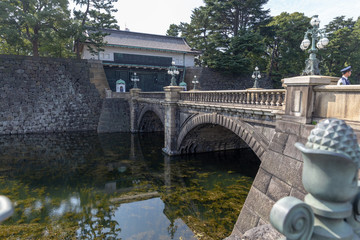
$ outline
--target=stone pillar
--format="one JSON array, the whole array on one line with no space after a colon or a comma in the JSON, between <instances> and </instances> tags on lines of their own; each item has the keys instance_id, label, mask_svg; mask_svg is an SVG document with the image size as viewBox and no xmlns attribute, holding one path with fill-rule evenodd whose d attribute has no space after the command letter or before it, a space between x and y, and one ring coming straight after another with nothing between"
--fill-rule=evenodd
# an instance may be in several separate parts
<instances>
[{"instance_id":1,"label":"stone pillar","mask_svg":"<svg viewBox=\"0 0 360 240\"><path fill-rule=\"evenodd\" d=\"M320 85L329 85L334 81L335 77L323 76L312 75L310 76L301 76L290 78L284 78L284 84L287 89L286 97L285 114L282 118L283 120L307 124L312 122L312 116L314 105L314 94L313 87Z\"/></svg>"},{"instance_id":2,"label":"stone pillar","mask_svg":"<svg viewBox=\"0 0 360 240\"><path fill-rule=\"evenodd\" d=\"M169 86L164 87L165 95L164 109L165 107L164 131L165 145L162 151L169 155L174 155L178 154L177 151L177 143L179 119L178 112L178 107L177 102L180 98L180 93L178 93L184 89L178 86Z\"/></svg>"},{"instance_id":3,"label":"stone pillar","mask_svg":"<svg viewBox=\"0 0 360 240\"><path fill-rule=\"evenodd\" d=\"M129 100L130 106L130 131L131 133L135 133L138 132L137 120L138 104L139 92L141 92L141 89L137 88L133 88L131 89L130 90L130 102Z\"/></svg>"}]
</instances>

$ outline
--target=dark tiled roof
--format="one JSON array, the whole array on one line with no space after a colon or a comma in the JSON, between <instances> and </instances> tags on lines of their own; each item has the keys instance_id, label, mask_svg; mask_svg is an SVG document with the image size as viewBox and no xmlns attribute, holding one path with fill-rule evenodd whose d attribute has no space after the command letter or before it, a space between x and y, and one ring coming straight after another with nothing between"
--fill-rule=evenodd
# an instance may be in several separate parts
<instances>
[{"instance_id":1,"label":"dark tiled roof","mask_svg":"<svg viewBox=\"0 0 360 240\"><path fill-rule=\"evenodd\" d=\"M200 52L190 48L190 47L186 42L184 38L178 37L167 36L150 34L133 32L128 31L114 30L103 30L101 31L111 33L104 38L108 45L115 45L124 47L137 48L144 48L156 50L171 51L191 53L197 54Z\"/></svg>"}]
</instances>

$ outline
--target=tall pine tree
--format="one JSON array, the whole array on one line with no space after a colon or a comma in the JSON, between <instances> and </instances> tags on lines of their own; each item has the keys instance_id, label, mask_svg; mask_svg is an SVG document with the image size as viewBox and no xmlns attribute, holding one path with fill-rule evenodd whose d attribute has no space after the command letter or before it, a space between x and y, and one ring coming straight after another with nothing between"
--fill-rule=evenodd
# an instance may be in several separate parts
<instances>
[{"instance_id":1,"label":"tall pine tree","mask_svg":"<svg viewBox=\"0 0 360 240\"><path fill-rule=\"evenodd\" d=\"M31 46L31 49L22 51L33 55L34 56L39 56L39 49L41 45L46 45L48 40L47 36L63 30L61 28L65 26L64 22L69 19L69 11L67 10L68 0L26 0L22 1L14 0L2 0L0 3L0 38L2 39L3 45L15 48Z\"/></svg>"},{"instance_id":2,"label":"tall pine tree","mask_svg":"<svg viewBox=\"0 0 360 240\"><path fill-rule=\"evenodd\" d=\"M88 43L88 47L91 53L94 55L98 54L101 51L103 51L104 41L104 37L109 34L101 30L106 29L119 29L118 25L116 20L112 14L118 10L114 8L113 2L114 4L118 0L73 0L80 9L78 10L74 10L74 24L73 26L75 47L77 58L81 58L80 53L82 44Z\"/></svg>"}]
</instances>

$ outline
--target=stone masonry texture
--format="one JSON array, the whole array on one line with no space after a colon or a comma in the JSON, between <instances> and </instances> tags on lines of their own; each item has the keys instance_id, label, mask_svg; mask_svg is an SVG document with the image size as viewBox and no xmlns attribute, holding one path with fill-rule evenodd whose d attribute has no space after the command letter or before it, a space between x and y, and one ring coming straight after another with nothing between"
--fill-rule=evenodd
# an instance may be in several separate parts
<instances>
[{"instance_id":1,"label":"stone masonry texture","mask_svg":"<svg viewBox=\"0 0 360 240\"><path fill-rule=\"evenodd\" d=\"M99 93L95 87L89 80L89 72L90 64L85 60L62 59L46 58L39 58L22 56L0 55L0 134L12 134L35 133L77 131L96 130L98 124L102 103Z\"/></svg>"},{"instance_id":2,"label":"stone masonry texture","mask_svg":"<svg viewBox=\"0 0 360 240\"><path fill-rule=\"evenodd\" d=\"M121 132L130 132L130 109L128 101L126 99L114 98L112 99L104 99L101 113L100 117L97 131L100 133Z\"/></svg>"}]
</instances>

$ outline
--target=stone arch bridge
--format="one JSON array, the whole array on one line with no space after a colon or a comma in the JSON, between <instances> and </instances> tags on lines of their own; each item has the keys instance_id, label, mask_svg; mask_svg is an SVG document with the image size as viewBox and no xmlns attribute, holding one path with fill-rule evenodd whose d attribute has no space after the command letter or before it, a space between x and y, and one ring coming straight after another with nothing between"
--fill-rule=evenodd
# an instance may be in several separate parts
<instances>
[{"instance_id":1,"label":"stone arch bridge","mask_svg":"<svg viewBox=\"0 0 360 240\"><path fill-rule=\"evenodd\" d=\"M243 147L250 147L257 155L260 158L269 144L273 133L275 129L276 114L282 111L283 105L285 98L285 90L250 90L228 91L206 91L208 92L195 91L183 92L181 87L166 87L164 92L141 92L136 89L131 91L131 132L138 132L165 131L165 145L163 151L169 155L185 154L190 153L242 148Z\"/></svg>"},{"instance_id":2,"label":"stone arch bridge","mask_svg":"<svg viewBox=\"0 0 360 240\"><path fill-rule=\"evenodd\" d=\"M129 96L131 132L154 131L164 131L165 144L163 150L166 154L171 155L249 147L255 152L261 162L259 169L250 191L233 230L232 235L240 236L246 231L252 228L269 222L269 214L273 204L281 198L287 196L293 196L302 199L306 193L302 185L301 174L303 164L300 152L293 146L297 142L305 143L310 132L316 123L322 119L334 117L345 120L357 133L360 129L360 108L350 102L357 103L360 99L360 86L336 86L336 78L321 76L303 76L284 79L285 89L254 89L230 91L182 91L182 88L174 86L165 87L163 92L143 92L139 89L132 89Z\"/></svg>"}]
</instances>

